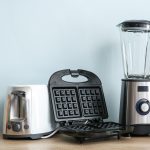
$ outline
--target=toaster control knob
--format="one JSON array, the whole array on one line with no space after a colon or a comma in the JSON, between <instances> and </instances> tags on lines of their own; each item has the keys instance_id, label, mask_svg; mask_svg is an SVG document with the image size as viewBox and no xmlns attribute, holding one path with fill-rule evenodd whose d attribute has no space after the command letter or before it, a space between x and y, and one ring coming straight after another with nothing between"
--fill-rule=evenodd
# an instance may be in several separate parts
<instances>
[{"instance_id":1,"label":"toaster control knob","mask_svg":"<svg viewBox=\"0 0 150 150\"><path fill-rule=\"evenodd\" d=\"M13 123L12 126L12 130L18 132L21 130L21 124L19 123Z\"/></svg>"},{"instance_id":2,"label":"toaster control knob","mask_svg":"<svg viewBox=\"0 0 150 150\"><path fill-rule=\"evenodd\" d=\"M149 101L145 99L142 99L138 101L136 105L136 109L139 114L142 115L147 115L150 111L150 102Z\"/></svg>"}]
</instances>

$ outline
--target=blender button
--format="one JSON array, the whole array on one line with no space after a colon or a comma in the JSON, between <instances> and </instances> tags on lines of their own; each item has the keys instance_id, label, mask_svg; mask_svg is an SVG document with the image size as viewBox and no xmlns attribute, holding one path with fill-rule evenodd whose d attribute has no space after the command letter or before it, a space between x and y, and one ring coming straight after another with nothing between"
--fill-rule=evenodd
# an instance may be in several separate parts
<instances>
[{"instance_id":1,"label":"blender button","mask_svg":"<svg viewBox=\"0 0 150 150\"><path fill-rule=\"evenodd\" d=\"M24 129L29 129L29 125L25 124L24 127Z\"/></svg>"}]
</instances>

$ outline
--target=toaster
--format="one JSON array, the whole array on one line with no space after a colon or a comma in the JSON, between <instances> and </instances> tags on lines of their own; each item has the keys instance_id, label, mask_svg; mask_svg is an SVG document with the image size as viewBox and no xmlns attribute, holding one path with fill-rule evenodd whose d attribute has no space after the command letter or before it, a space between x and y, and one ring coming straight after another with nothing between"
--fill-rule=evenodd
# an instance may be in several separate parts
<instances>
[{"instance_id":1,"label":"toaster","mask_svg":"<svg viewBox=\"0 0 150 150\"><path fill-rule=\"evenodd\" d=\"M52 133L56 128L56 124L54 120L54 115L51 107L52 107L50 103L49 102L48 90L47 85L18 85L16 86L12 86L8 88L8 94L7 99L5 103L4 109L3 128L3 138L23 138L38 139L42 137Z\"/></svg>"}]
</instances>

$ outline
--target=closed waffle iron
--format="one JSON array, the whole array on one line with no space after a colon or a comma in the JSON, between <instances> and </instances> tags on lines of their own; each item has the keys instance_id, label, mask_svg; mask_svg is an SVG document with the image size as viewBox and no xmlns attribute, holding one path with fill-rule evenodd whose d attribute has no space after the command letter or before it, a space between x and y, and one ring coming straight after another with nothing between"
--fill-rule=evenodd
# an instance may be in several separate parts
<instances>
[{"instance_id":1,"label":"closed waffle iron","mask_svg":"<svg viewBox=\"0 0 150 150\"><path fill-rule=\"evenodd\" d=\"M101 82L99 78L94 74L91 72L83 70L72 70L66 69L68 70L62 70L57 72L52 75L49 81L48 87L51 100L53 107L54 114L56 122L58 122L60 126L60 133L66 134L72 136L73 136L81 142L86 139L101 138L112 136L117 136L119 139L120 135L120 134L123 129L123 128L120 124L113 122L105 122L102 120L108 118L108 114ZM63 77L69 75L71 75L71 77L76 78L80 77L78 76L83 76L87 78L87 81L83 82L67 82L62 79Z\"/></svg>"}]
</instances>

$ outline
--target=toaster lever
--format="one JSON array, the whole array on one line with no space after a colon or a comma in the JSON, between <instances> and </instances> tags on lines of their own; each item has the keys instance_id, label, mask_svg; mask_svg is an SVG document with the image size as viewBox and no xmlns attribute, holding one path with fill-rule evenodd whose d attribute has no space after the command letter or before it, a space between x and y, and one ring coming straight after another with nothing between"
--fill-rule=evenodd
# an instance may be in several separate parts
<instances>
[{"instance_id":1,"label":"toaster lever","mask_svg":"<svg viewBox=\"0 0 150 150\"><path fill-rule=\"evenodd\" d=\"M25 97L25 92L23 91L13 91L11 94L22 97Z\"/></svg>"}]
</instances>

